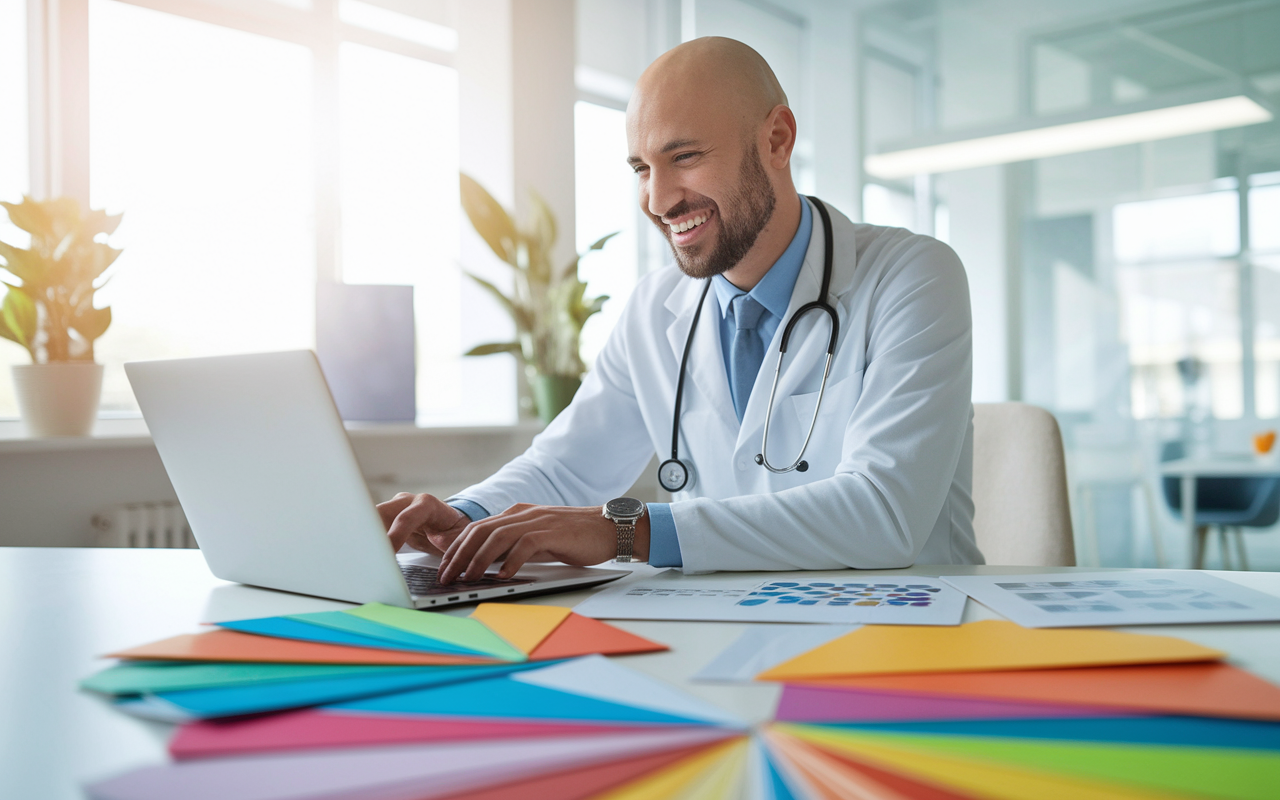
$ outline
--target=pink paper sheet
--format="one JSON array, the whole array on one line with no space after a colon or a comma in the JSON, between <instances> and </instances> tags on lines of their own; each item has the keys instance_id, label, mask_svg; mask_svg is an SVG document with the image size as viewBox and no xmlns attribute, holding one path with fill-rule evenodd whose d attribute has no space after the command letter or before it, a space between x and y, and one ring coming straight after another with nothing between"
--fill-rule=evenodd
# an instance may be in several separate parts
<instances>
[{"instance_id":1,"label":"pink paper sheet","mask_svg":"<svg viewBox=\"0 0 1280 800\"><path fill-rule=\"evenodd\" d=\"M1020 718L1124 716L1124 712L1112 709L1062 704L1001 701L975 698L901 694L845 689L833 689L802 685L786 685L776 713L777 721L802 722L891 722L899 721Z\"/></svg>"},{"instance_id":2,"label":"pink paper sheet","mask_svg":"<svg viewBox=\"0 0 1280 800\"><path fill-rule=\"evenodd\" d=\"M711 727L685 730L473 743L420 745L192 761L140 769L86 787L88 795L95 800L299 800L318 797L333 800L425 800L534 775L713 741L729 734Z\"/></svg>"},{"instance_id":3,"label":"pink paper sheet","mask_svg":"<svg viewBox=\"0 0 1280 800\"><path fill-rule=\"evenodd\" d=\"M169 751L177 760L242 754L343 747L365 747L396 744L590 735L654 730L653 726L547 722L533 722L367 714L308 709L294 712L230 721L202 721L182 726L170 742Z\"/></svg>"}]
</instances>

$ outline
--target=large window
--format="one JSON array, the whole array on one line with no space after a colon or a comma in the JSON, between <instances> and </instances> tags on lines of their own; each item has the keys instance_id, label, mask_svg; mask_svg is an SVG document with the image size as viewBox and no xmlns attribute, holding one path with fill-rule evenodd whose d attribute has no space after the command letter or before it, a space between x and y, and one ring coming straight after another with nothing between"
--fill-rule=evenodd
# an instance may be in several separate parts
<instances>
[{"instance_id":1,"label":"large window","mask_svg":"<svg viewBox=\"0 0 1280 800\"><path fill-rule=\"evenodd\" d=\"M74 51L81 38L50 31L47 48L59 71L51 84L27 78L25 0L0 0L0 175L0 199L19 200L31 175L52 175L54 194L88 185L90 205L125 214L112 243L125 249L100 297L113 308L113 325L98 343L96 356L106 367L102 406L104 413L138 413L121 364L130 360L313 347L315 340L315 288L318 281L406 284L416 287L419 377L433 379L418 392L420 413L455 412L464 406L460 384L458 82L452 61L457 42L448 5L354 0L317 3L306 0L88 0L88 52ZM28 155L26 109L43 103L86 115L88 124L51 138L46 153ZM17 415L9 379L0 377L0 418ZM0 343L0 368L26 358L21 348ZM70 107L83 95L87 109ZM0 235L21 241L10 228Z\"/></svg>"},{"instance_id":2,"label":"large window","mask_svg":"<svg viewBox=\"0 0 1280 800\"><path fill-rule=\"evenodd\" d=\"M120 364L130 360L311 347L313 335L315 265L313 215L310 54L305 47L108 0L93 0L90 21L91 117L91 205L126 213L114 243L126 250L101 298L113 308L114 324L100 341L97 356L107 367L102 406L104 411L133 411L134 401Z\"/></svg>"},{"instance_id":3,"label":"large window","mask_svg":"<svg viewBox=\"0 0 1280 800\"><path fill-rule=\"evenodd\" d=\"M17 203L29 189L28 152L28 74L26 64L26 0L0 0L0 110L0 172L0 200ZM5 340L0 340L0 417L17 415L17 408L12 382L8 376L10 365L25 363L29 358L22 348ZM0 214L0 239L20 245L26 245L25 236L8 222L7 215Z\"/></svg>"}]
</instances>

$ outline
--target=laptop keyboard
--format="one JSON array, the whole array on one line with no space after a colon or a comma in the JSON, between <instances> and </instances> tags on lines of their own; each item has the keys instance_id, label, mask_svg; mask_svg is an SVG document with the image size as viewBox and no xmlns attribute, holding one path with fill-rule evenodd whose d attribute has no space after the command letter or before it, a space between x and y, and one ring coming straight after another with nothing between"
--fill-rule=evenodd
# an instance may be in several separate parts
<instances>
[{"instance_id":1,"label":"laptop keyboard","mask_svg":"<svg viewBox=\"0 0 1280 800\"><path fill-rule=\"evenodd\" d=\"M401 564L400 568L413 596L450 595L478 589L488 589L503 586L513 586L533 583L528 579L503 579L488 577L474 581L464 581L458 580L446 585L438 584L438 572L437 568L418 565L405 565Z\"/></svg>"}]
</instances>

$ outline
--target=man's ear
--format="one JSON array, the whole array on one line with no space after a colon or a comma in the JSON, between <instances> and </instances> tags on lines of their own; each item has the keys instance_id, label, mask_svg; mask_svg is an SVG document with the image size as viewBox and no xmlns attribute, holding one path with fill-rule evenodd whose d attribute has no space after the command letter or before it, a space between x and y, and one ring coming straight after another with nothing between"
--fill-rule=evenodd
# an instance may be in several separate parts
<instances>
[{"instance_id":1,"label":"man's ear","mask_svg":"<svg viewBox=\"0 0 1280 800\"><path fill-rule=\"evenodd\" d=\"M765 130L767 134L768 158L769 165L776 170L786 169L789 165L791 156L795 146L797 126L795 118L790 108L785 105L778 105L773 108L765 122Z\"/></svg>"}]
</instances>

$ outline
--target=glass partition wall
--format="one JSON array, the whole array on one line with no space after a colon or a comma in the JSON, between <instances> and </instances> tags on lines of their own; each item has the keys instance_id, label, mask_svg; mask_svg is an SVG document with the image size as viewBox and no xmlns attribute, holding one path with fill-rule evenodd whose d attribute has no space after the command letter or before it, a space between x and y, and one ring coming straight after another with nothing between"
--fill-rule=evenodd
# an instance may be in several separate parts
<instances>
[{"instance_id":1,"label":"glass partition wall","mask_svg":"<svg viewBox=\"0 0 1280 800\"><path fill-rule=\"evenodd\" d=\"M1166 443L1177 442L1191 455L1249 455L1254 434L1280 425L1280 124L1272 121L894 180L867 175L863 189L866 219L935 233L954 245L969 269L975 314L975 401L1023 400L1052 410L1063 428L1079 557L1082 564L1127 565L1187 565L1188 544L1162 497L1158 467ZM1030 130L1066 119L1095 119L1141 107L1172 106L1195 93L1245 94L1275 114L1280 98L1280 2L1244 0L1195 2L937 0L887 3L861 17L864 153L893 152L926 133L941 141L965 140L973 130ZM1280 535L1246 535L1253 568L1280 569Z\"/></svg>"}]
</instances>

